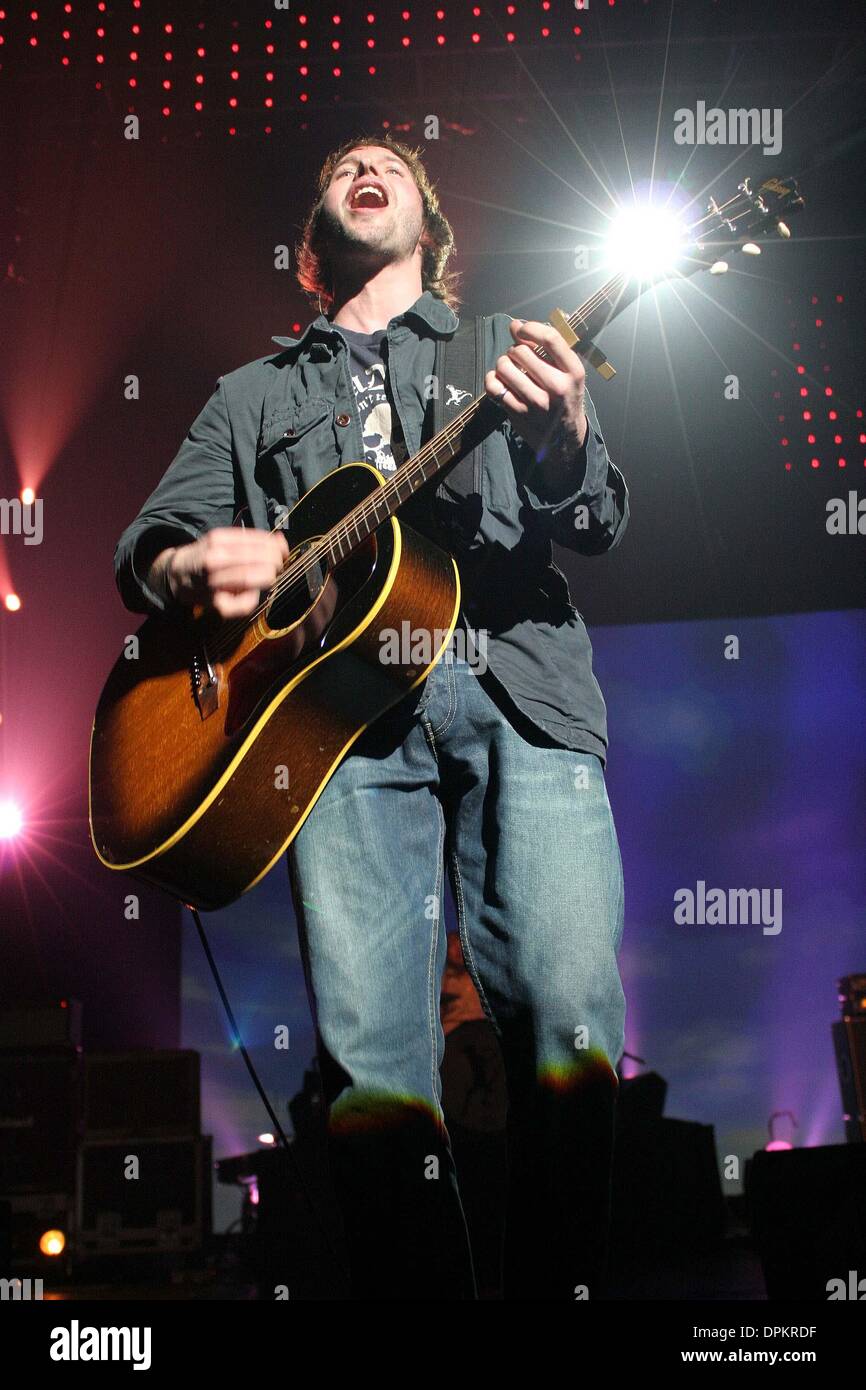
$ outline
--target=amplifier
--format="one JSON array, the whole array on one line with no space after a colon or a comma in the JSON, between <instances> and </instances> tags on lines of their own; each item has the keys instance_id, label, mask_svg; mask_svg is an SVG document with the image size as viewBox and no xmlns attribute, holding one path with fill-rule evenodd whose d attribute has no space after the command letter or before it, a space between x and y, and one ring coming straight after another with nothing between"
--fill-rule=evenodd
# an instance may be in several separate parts
<instances>
[{"instance_id":1,"label":"amplifier","mask_svg":"<svg viewBox=\"0 0 866 1390\"><path fill-rule=\"evenodd\" d=\"M31 1051L44 1048L81 1048L81 1003L73 999L58 999L41 1003L0 1009L0 1050Z\"/></svg>"},{"instance_id":2,"label":"amplifier","mask_svg":"<svg viewBox=\"0 0 866 1390\"><path fill-rule=\"evenodd\" d=\"M46 1279L57 1278L68 1272L74 1237L75 1198L71 1189L66 1192L12 1195L7 1200L9 1229L8 1234L8 1267L3 1273L29 1271L43 1274ZM66 1242L59 1253L45 1253L40 1248L40 1239L50 1231L60 1231Z\"/></svg>"},{"instance_id":3,"label":"amplifier","mask_svg":"<svg viewBox=\"0 0 866 1390\"><path fill-rule=\"evenodd\" d=\"M132 1135L142 1138L195 1136L200 1132L199 1053L189 1050L139 1050L128 1052L86 1054L84 1080L84 1126L86 1137L93 1139L109 1139Z\"/></svg>"},{"instance_id":4,"label":"amplifier","mask_svg":"<svg viewBox=\"0 0 866 1390\"><path fill-rule=\"evenodd\" d=\"M847 1283L851 1271L866 1274L866 1146L843 1144L811 1148L757 1152L746 1164L744 1183L754 1241L762 1261L768 1299L828 1301L828 1282L841 1279Z\"/></svg>"},{"instance_id":5,"label":"amplifier","mask_svg":"<svg viewBox=\"0 0 866 1390\"><path fill-rule=\"evenodd\" d=\"M166 1139L127 1139L122 1142L95 1142L87 1138L80 1146L78 1168L76 1258L198 1251L211 1230L211 1136Z\"/></svg>"},{"instance_id":6,"label":"amplifier","mask_svg":"<svg viewBox=\"0 0 866 1390\"><path fill-rule=\"evenodd\" d=\"M73 1192L75 1173L75 1149L79 1134L82 1058L74 1051L54 1054L49 1051L15 1053L3 1050L0 1054L0 1194Z\"/></svg>"},{"instance_id":7,"label":"amplifier","mask_svg":"<svg viewBox=\"0 0 866 1390\"><path fill-rule=\"evenodd\" d=\"M831 1025L843 1108L846 1139L850 1142L866 1143L866 1017L844 1017Z\"/></svg>"}]
</instances>

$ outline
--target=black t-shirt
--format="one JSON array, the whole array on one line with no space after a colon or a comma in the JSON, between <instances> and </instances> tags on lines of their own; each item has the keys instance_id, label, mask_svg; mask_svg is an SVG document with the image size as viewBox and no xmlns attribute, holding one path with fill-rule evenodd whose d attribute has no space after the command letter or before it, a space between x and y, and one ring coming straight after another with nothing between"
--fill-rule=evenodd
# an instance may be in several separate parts
<instances>
[{"instance_id":1,"label":"black t-shirt","mask_svg":"<svg viewBox=\"0 0 866 1390\"><path fill-rule=\"evenodd\" d=\"M348 343L350 374L362 424L364 461L376 468L387 478L407 459L408 453L398 415L391 401L386 362L387 332L384 328L367 335L338 325L338 329ZM450 550L449 539L436 520L434 484L430 483L416 490L401 504L399 519L444 548Z\"/></svg>"},{"instance_id":2,"label":"black t-shirt","mask_svg":"<svg viewBox=\"0 0 866 1390\"><path fill-rule=\"evenodd\" d=\"M388 394L386 366L383 357L383 345L387 336L385 328L366 334L338 326L349 347L351 378L361 419L366 462L386 475L395 471L406 458L407 450L397 414L393 408Z\"/></svg>"}]
</instances>

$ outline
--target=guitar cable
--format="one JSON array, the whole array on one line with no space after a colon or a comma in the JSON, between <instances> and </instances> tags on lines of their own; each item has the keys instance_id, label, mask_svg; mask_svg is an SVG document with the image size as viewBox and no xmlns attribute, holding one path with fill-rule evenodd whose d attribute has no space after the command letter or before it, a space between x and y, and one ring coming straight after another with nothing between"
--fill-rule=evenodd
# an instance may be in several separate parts
<instances>
[{"instance_id":1,"label":"guitar cable","mask_svg":"<svg viewBox=\"0 0 866 1390\"><path fill-rule=\"evenodd\" d=\"M186 903L195 923L198 935L230 1025L232 1042L238 1048L282 1146L288 1156L312 1218L325 1247L335 1266L341 1273L347 1286L349 1282L348 1272L341 1257L335 1249L328 1233L320 1218L319 1212L304 1175L284 1130L267 1096L242 1038L197 909L192 904Z\"/></svg>"}]
</instances>

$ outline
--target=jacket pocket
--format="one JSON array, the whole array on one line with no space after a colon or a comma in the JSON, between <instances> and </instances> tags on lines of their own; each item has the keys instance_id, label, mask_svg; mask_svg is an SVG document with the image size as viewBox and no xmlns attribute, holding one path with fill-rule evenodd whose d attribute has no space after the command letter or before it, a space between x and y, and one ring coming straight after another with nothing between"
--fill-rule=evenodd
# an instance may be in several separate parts
<instances>
[{"instance_id":1,"label":"jacket pocket","mask_svg":"<svg viewBox=\"0 0 866 1390\"><path fill-rule=\"evenodd\" d=\"M257 447L256 480L266 493L291 505L340 462L334 431L334 402L321 397L307 399L297 406L282 408L263 422Z\"/></svg>"}]
</instances>

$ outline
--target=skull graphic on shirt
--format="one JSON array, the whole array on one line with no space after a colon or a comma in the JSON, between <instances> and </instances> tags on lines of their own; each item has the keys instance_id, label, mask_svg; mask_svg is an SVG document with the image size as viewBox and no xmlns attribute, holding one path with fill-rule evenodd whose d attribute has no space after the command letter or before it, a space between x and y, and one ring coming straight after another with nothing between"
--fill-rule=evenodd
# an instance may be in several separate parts
<instances>
[{"instance_id":1,"label":"skull graphic on shirt","mask_svg":"<svg viewBox=\"0 0 866 1390\"><path fill-rule=\"evenodd\" d=\"M395 471L396 465L391 448L392 418L390 405L386 402L379 402L368 414L363 425L363 439L366 461L382 472Z\"/></svg>"}]
</instances>

